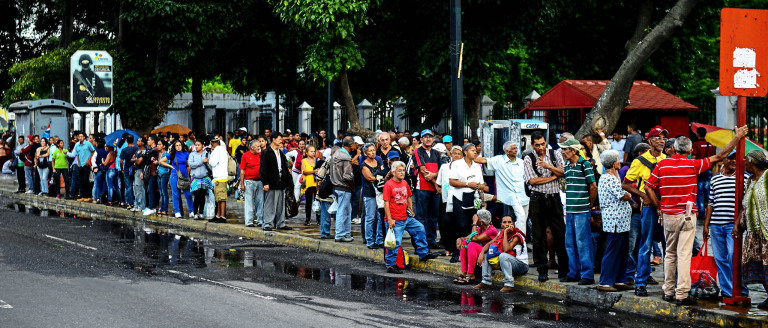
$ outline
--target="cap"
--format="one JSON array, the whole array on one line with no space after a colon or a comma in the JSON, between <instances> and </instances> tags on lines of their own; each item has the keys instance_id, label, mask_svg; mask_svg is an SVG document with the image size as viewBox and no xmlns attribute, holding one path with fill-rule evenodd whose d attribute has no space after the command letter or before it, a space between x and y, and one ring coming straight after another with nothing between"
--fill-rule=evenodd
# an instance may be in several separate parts
<instances>
[{"instance_id":1,"label":"cap","mask_svg":"<svg viewBox=\"0 0 768 328\"><path fill-rule=\"evenodd\" d=\"M738 153L737 152L736 150L732 150L727 157L728 158L729 158L736 157L734 156Z\"/></svg>"},{"instance_id":2,"label":"cap","mask_svg":"<svg viewBox=\"0 0 768 328\"><path fill-rule=\"evenodd\" d=\"M452 143L452 137L449 135L445 135L442 139L443 143Z\"/></svg>"},{"instance_id":3,"label":"cap","mask_svg":"<svg viewBox=\"0 0 768 328\"><path fill-rule=\"evenodd\" d=\"M354 142L360 145L364 145L365 143L361 137L359 136L354 136L353 138Z\"/></svg>"},{"instance_id":4,"label":"cap","mask_svg":"<svg viewBox=\"0 0 768 328\"><path fill-rule=\"evenodd\" d=\"M558 145L562 148L575 148L577 149L581 147L580 142L574 139L567 139L566 141L562 143L558 143Z\"/></svg>"},{"instance_id":5,"label":"cap","mask_svg":"<svg viewBox=\"0 0 768 328\"><path fill-rule=\"evenodd\" d=\"M647 143L639 143L634 147L633 152L634 154L638 154L641 151L648 150L652 147Z\"/></svg>"},{"instance_id":6,"label":"cap","mask_svg":"<svg viewBox=\"0 0 768 328\"><path fill-rule=\"evenodd\" d=\"M419 132L412 132L414 133L410 136L415 137L419 137Z\"/></svg>"},{"instance_id":7,"label":"cap","mask_svg":"<svg viewBox=\"0 0 768 328\"><path fill-rule=\"evenodd\" d=\"M651 129L648 133L648 138L653 137L663 133L663 134L668 135L668 130L665 129L659 125L656 125L655 127Z\"/></svg>"},{"instance_id":8,"label":"cap","mask_svg":"<svg viewBox=\"0 0 768 328\"><path fill-rule=\"evenodd\" d=\"M215 137L211 139L211 142L219 142L222 140L218 137Z\"/></svg>"},{"instance_id":9,"label":"cap","mask_svg":"<svg viewBox=\"0 0 768 328\"><path fill-rule=\"evenodd\" d=\"M442 143L438 143L433 146L433 150L434 149L441 153L445 153L446 151L446 146Z\"/></svg>"},{"instance_id":10,"label":"cap","mask_svg":"<svg viewBox=\"0 0 768 328\"><path fill-rule=\"evenodd\" d=\"M289 129L286 129L285 131L286 133L290 133L293 132Z\"/></svg>"},{"instance_id":11,"label":"cap","mask_svg":"<svg viewBox=\"0 0 768 328\"><path fill-rule=\"evenodd\" d=\"M240 132L241 131L247 132L247 128L243 127L239 128Z\"/></svg>"},{"instance_id":12,"label":"cap","mask_svg":"<svg viewBox=\"0 0 768 328\"><path fill-rule=\"evenodd\" d=\"M432 131L429 129L424 129L420 134L422 137L426 135L432 135L432 136L434 135Z\"/></svg>"},{"instance_id":13,"label":"cap","mask_svg":"<svg viewBox=\"0 0 768 328\"><path fill-rule=\"evenodd\" d=\"M407 146L410 145L410 139L406 137L400 137L402 138L398 139L398 143L399 145L403 145Z\"/></svg>"},{"instance_id":14,"label":"cap","mask_svg":"<svg viewBox=\"0 0 768 328\"><path fill-rule=\"evenodd\" d=\"M390 160L396 158L400 159L400 154L399 152L395 150L392 150L387 153L387 158Z\"/></svg>"}]
</instances>

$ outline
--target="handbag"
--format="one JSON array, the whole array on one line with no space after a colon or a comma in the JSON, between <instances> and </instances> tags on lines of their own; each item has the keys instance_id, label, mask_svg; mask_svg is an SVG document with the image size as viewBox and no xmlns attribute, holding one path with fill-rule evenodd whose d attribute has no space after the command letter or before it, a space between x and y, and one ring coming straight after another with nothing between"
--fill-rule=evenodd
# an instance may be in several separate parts
<instances>
[{"instance_id":1,"label":"handbag","mask_svg":"<svg viewBox=\"0 0 768 328\"><path fill-rule=\"evenodd\" d=\"M292 189L285 189L285 212L287 217L290 218L294 217L298 214L299 210L298 202L296 201L295 196Z\"/></svg>"},{"instance_id":2,"label":"handbag","mask_svg":"<svg viewBox=\"0 0 768 328\"><path fill-rule=\"evenodd\" d=\"M701 247L699 253L695 256L691 258L690 272L691 280L694 283L698 282L702 275L702 273L706 273L711 277L717 279L717 268L715 260L713 256L707 256L707 242L705 239L703 247Z\"/></svg>"},{"instance_id":3,"label":"handbag","mask_svg":"<svg viewBox=\"0 0 768 328\"><path fill-rule=\"evenodd\" d=\"M178 167L178 162L177 158L175 159L176 163L177 181L177 188L180 190L186 190L190 189L190 179L181 175L180 171Z\"/></svg>"}]
</instances>

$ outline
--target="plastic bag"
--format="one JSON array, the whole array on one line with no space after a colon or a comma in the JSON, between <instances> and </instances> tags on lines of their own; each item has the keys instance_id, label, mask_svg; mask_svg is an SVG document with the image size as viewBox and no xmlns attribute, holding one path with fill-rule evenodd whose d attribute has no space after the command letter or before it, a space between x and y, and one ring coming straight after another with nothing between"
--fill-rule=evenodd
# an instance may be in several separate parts
<instances>
[{"instance_id":1,"label":"plastic bag","mask_svg":"<svg viewBox=\"0 0 768 328\"><path fill-rule=\"evenodd\" d=\"M388 228L384 243L385 248L392 250L394 250L397 246L397 242L395 234L392 228Z\"/></svg>"},{"instance_id":2,"label":"plastic bag","mask_svg":"<svg viewBox=\"0 0 768 328\"><path fill-rule=\"evenodd\" d=\"M330 206L328 209L328 213L331 215L335 215L337 211L338 207L338 202L334 201Z\"/></svg>"},{"instance_id":3,"label":"plastic bag","mask_svg":"<svg viewBox=\"0 0 768 328\"><path fill-rule=\"evenodd\" d=\"M212 190L208 189L207 191L207 195L205 203L204 212L204 216L206 219L210 219L214 217L216 208L215 197Z\"/></svg>"},{"instance_id":4,"label":"plastic bag","mask_svg":"<svg viewBox=\"0 0 768 328\"><path fill-rule=\"evenodd\" d=\"M316 213L320 213L320 201L314 201L312 205L312 212Z\"/></svg>"}]
</instances>

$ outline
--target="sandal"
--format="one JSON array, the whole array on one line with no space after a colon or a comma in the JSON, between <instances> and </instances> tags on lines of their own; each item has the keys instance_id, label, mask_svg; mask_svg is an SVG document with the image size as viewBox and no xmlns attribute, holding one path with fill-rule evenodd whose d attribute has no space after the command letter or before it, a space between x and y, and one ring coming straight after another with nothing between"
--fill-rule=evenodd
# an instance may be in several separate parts
<instances>
[{"instance_id":1,"label":"sandal","mask_svg":"<svg viewBox=\"0 0 768 328\"><path fill-rule=\"evenodd\" d=\"M465 282L466 276L462 275L458 275L460 276L452 281L456 284L461 284L464 280Z\"/></svg>"},{"instance_id":2,"label":"sandal","mask_svg":"<svg viewBox=\"0 0 768 328\"><path fill-rule=\"evenodd\" d=\"M457 284L461 285L465 285L472 284L475 282L475 278L470 278L466 276L464 276Z\"/></svg>"}]
</instances>

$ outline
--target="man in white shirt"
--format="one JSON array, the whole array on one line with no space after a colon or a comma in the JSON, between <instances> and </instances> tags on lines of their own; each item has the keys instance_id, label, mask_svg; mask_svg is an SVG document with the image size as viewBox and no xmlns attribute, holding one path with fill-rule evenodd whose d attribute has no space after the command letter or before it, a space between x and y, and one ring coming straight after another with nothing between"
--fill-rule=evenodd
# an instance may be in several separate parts
<instances>
[{"instance_id":1,"label":"man in white shirt","mask_svg":"<svg viewBox=\"0 0 768 328\"><path fill-rule=\"evenodd\" d=\"M474 159L476 163L487 165L487 168L495 171L496 181L496 194L497 200L503 203L503 216L513 216L515 219L515 227L526 233L527 221L529 205L529 198L525 192L525 174L522 160L517 158L519 150L516 142L508 141L504 143L503 147L506 154L488 158L478 157Z\"/></svg>"},{"instance_id":2,"label":"man in white shirt","mask_svg":"<svg viewBox=\"0 0 768 328\"><path fill-rule=\"evenodd\" d=\"M214 193L216 205L216 214L212 222L222 223L226 222L227 181L228 177L228 169L229 155L226 150L226 147L222 146L220 138L216 137L211 142L212 151L210 156L209 163L212 168L212 172L214 189Z\"/></svg>"},{"instance_id":3,"label":"man in white shirt","mask_svg":"<svg viewBox=\"0 0 768 328\"><path fill-rule=\"evenodd\" d=\"M619 158L622 159L624 158L624 147L626 143L626 140L622 139L622 135L617 132L613 132L612 136L613 140L611 143L611 148L612 150L616 150L619 154Z\"/></svg>"}]
</instances>

